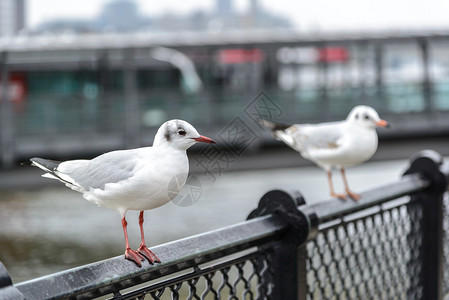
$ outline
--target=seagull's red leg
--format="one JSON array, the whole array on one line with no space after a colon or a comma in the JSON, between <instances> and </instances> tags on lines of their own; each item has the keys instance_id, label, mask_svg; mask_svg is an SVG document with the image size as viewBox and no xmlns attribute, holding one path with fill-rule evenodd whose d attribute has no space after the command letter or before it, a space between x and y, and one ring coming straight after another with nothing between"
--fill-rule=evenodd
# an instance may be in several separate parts
<instances>
[{"instance_id":1,"label":"seagull's red leg","mask_svg":"<svg viewBox=\"0 0 449 300\"><path fill-rule=\"evenodd\" d=\"M341 172L343 180L343 181L347 195L355 201L358 201L361 197L361 196L357 194L350 191L346 176L344 168L341 168Z\"/></svg>"},{"instance_id":2,"label":"seagull's red leg","mask_svg":"<svg viewBox=\"0 0 449 300\"><path fill-rule=\"evenodd\" d=\"M332 197L336 197L342 200L346 200L346 198L344 194L339 194L335 193L333 185L332 174L332 170L328 170L327 173L328 181L330 190L330 194Z\"/></svg>"},{"instance_id":3,"label":"seagull's red leg","mask_svg":"<svg viewBox=\"0 0 449 300\"><path fill-rule=\"evenodd\" d=\"M159 263L161 262L159 258L150 250L147 247L145 242L143 225L144 221L144 211L141 211L139 217L139 222L141 234L141 243L139 249L138 247L138 252L147 258L152 264L156 262Z\"/></svg>"},{"instance_id":4,"label":"seagull's red leg","mask_svg":"<svg viewBox=\"0 0 449 300\"><path fill-rule=\"evenodd\" d=\"M141 265L140 261L144 260L144 256L143 258L138 252L131 249L129 245L127 230L127 220L126 222L124 215L122 219L122 223L125 239L126 247L125 254L125 258L134 262L140 267L141 267Z\"/></svg>"}]
</instances>

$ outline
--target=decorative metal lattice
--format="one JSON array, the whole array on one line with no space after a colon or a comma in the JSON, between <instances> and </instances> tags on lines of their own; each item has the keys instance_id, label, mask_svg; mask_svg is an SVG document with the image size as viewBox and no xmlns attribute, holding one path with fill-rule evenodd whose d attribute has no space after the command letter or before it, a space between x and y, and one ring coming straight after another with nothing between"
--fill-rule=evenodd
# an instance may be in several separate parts
<instances>
[{"instance_id":1,"label":"decorative metal lattice","mask_svg":"<svg viewBox=\"0 0 449 300\"><path fill-rule=\"evenodd\" d=\"M422 289L420 282L420 249L422 241L420 223L422 216L422 209L417 203L409 203L388 209L381 209L368 215L350 220L346 219L342 222L333 225L329 224L322 229L315 239L307 243L307 277L308 299L421 299Z\"/></svg>"},{"instance_id":2,"label":"decorative metal lattice","mask_svg":"<svg viewBox=\"0 0 449 300\"><path fill-rule=\"evenodd\" d=\"M255 252L242 257L214 265L210 265L202 267L196 267L190 272L155 283L151 283L136 290L129 292L124 291L118 292L114 295L113 299L262 299L271 299L273 286L271 262L271 255L266 252Z\"/></svg>"}]
</instances>

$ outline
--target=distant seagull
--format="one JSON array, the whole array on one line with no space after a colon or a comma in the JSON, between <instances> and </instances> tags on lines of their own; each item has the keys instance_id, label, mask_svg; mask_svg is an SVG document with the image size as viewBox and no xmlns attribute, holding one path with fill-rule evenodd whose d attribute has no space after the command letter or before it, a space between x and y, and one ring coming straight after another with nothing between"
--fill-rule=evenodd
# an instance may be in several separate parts
<instances>
[{"instance_id":1,"label":"distant seagull","mask_svg":"<svg viewBox=\"0 0 449 300\"><path fill-rule=\"evenodd\" d=\"M122 224L126 243L125 258L133 261L140 267L145 256L151 263L160 262L159 258L145 245L143 222L144 210L154 209L165 204L173 199L184 185L188 177L189 165L186 150L197 142L210 143L215 143L212 139L200 135L194 127L184 120L171 120L164 123L158 130L152 147L146 147L128 150L113 151L99 156L91 160L74 160L61 162L38 158L30 158L31 164L47 172L43 176L61 181L68 187L83 194L84 198L98 205L110 208L119 212L122 218ZM132 250L129 245L125 215L128 210L140 210L139 221L141 236L141 244L137 251Z\"/></svg>"},{"instance_id":2,"label":"distant seagull","mask_svg":"<svg viewBox=\"0 0 449 300\"><path fill-rule=\"evenodd\" d=\"M337 122L331 122L315 124L304 124L284 125L262 120L262 124L271 129L276 137L298 152L305 158L315 163L326 171L327 173L331 196L345 199L345 195L341 194L335 193L332 180L332 168L339 168L341 172L346 193L346 195L356 201L360 199L360 195L352 192L349 188L345 173L345 167L359 164L364 162L371 158L377 149L378 143L378 137L375 128L378 126L383 127L387 127L388 123L380 118L377 112L372 107L360 105L353 108L346 120Z\"/></svg>"}]
</instances>

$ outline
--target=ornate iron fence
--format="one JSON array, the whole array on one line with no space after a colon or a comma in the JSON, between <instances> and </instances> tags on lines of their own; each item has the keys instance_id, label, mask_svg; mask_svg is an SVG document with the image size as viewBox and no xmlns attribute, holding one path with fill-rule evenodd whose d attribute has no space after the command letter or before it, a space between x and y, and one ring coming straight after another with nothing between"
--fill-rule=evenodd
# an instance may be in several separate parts
<instances>
[{"instance_id":1,"label":"ornate iron fence","mask_svg":"<svg viewBox=\"0 0 449 300\"><path fill-rule=\"evenodd\" d=\"M247 221L236 225L161 245L153 248L163 263L153 265L145 264L141 269L121 256L14 285L13 286L5 268L0 264L0 299L89 299L98 297L119 299L441 299L449 293L449 220L449 199L446 192L449 172L438 153L430 151L424 151L411 158L410 166L404 176L396 182L364 192L362 200L358 202L333 200L308 206L298 192L279 190L270 191L263 196L257 209L250 213Z\"/></svg>"}]
</instances>

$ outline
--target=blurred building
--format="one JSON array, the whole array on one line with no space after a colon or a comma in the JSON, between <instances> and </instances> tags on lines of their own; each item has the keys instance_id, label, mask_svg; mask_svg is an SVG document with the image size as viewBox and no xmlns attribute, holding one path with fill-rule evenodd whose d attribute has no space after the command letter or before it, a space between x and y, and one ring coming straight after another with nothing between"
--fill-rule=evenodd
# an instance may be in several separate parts
<instances>
[{"instance_id":1,"label":"blurred building","mask_svg":"<svg viewBox=\"0 0 449 300\"><path fill-rule=\"evenodd\" d=\"M374 106L388 120L395 120L394 128L389 131L389 136L449 133L449 35L447 31L370 34L362 36L350 34L305 34L286 29L288 21L266 9L256 0L251 0L248 11L239 11L234 5L236 0L216 0L212 10L198 10L186 15L171 14L147 17L142 15L134 0L114 0L94 19L47 23L49 32L62 33L67 30L74 34L53 34L38 36L22 36L17 39L0 39L0 52L8 52L6 71L10 78L7 89L11 97L9 132L5 126L0 126L0 140L3 132L4 142L0 141L0 154L9 152L11 157L28 157L32 155L61 156L70 153L99 153L109 150L150 144L156 127L167 119L179 118L188 120L198 127L219 131L243 113L249 116L265 112L284 122L311 122L337 120L346 117L347 112L358 103ZM120 20L120 11L126 20L134 19L127 28ZM265 141L273 141L267 132ZM271 102L282 108L270 107Z\"/></svg>"},{"instance_id":2,"label":"blurred building","mask_svg":"<svg viewBox=\"0 0 449 300\"><path fill-rule=\"evenodd\" d=\"M215 0L215 5L212 11L195 10L189 14L181 15L173 14L169 13L157 16L146 16L141 14L138 4L132 0L114 0L107 3L103 8L100 14L93 20L85 19L70 20L64 19L50 20L45 23L40 25L34 34L47 33L60 33L73 32L77 33L96 32L128 32L135 31L158 32L195 31L210 31L215 32L240 29L278 29L293 28L288 19L274 14L264 9L257 0L251 0L248 11L244 12L238 12L234 7L234 0Z\"/></svg>"},{"instance_id":3,"label":"blurred building","mask_svg":"<svg viewBox=\"0 0 449 300\"><path fill-rule=\"evenodd\" d=\"M6 105L0 116L0 163L12 165L13 160L35 155L53 157L83 155L150 144L156 128L165 120L179 118L194 123L200 131L205 128L218 135L239 116L272 118L284 122L299 122L310 123L343 119L353 106L363 103L372 106L387 120L394 120L394 126L382 136L399 137L449 134L449 34L445 31L372 34L362 36L347 34L327 34L308 35L283 29L245 30L180 32L136 32L35 36L12 39L0 39L0 52L8 52L2 72L8 73L7 89L12 105ZM271 135L258 129L259 141L254 146L273 142ZM198 12L197 27L209 18ZM229 143L239 142L230 138Z\"/></svg>"},{"instance_id":4,"label":"blurred building","mask_svg":"<svg viewBox=\"0 0 449 300\"><path fill-rule=\"evenodd\" d=\"M232 6L232 0L216 0L216 2L215 4L217 13L227 16L228 16L234 13Z\"/></svg>"},{"instance_id":5,"label":"blurred building","mask_svg":"<svg viewBox=\"0 0 449 300\"><path fill-rule=\"evenodd\" d=\"M97 17L93 19L60 19L50 20L40 25L34 32L35 34L46 33L52 33L56 34L69 32L80 33L105 32L126 32L135 31L145 27L149 24L149 18L139 14L139 6L132 0L114 0L107 3Z\"/></svg>"},{"instance_id":6,"label":"blurred building","mask_svg":"<svg viewBox=\"0 0 449 300\"><path fill-rule=\"evenodd\" d=\"M25 0L0 0L0 37L12 36L16 34L22 30L25 26Z\"/></svg>"},{"instance_id":7,"label":"blurred building","mask_svg":"<svg viewBox=\"0 0 449 300\"><path fill-rule=\"evenodd\" d=\"M96 29L103 30L121 32L135 30L141 28L146 22L146 18L140 15L138 5L134 1L130 0L114 0L114 1L107 2L98 18L94 21Z\"/></svg>"}]
</instances>

